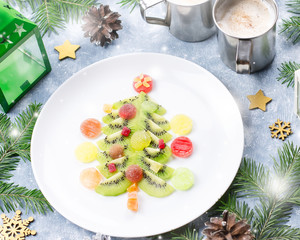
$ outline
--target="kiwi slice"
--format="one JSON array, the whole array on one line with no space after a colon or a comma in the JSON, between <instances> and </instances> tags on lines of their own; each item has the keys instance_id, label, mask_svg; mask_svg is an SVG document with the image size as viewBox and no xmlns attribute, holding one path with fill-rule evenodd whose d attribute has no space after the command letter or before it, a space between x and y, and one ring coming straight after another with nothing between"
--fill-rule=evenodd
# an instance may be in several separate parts
<instances>
[{"instance_id":1,"label":"kiwi slice","mask_svg":"<svg viewBox=\"0 0 300 240\"><path fill-rule=\"evenodd\" d=\"M139 188L149 195L155 197L164 197L170 195L174 190L174 188L165 181L162 179L156 176L148 171L144 170L143 172L143 176L142 180L138 183Z\"/></svg>"},{"instance_id":2,"label":"kiwi slice","mask_svg":"<svg viewBox=\"0 0 300 240\"><path fill-rule=\"evenodd\" d=\"M156 148L158 148L159 142L160 139L150 131L148 129L147 133L150 135L151 139L151 144L150 142L151 147Z\"/></svg>"},{"instance_id":3,"label":"kiwi slice","mask_svg":"<svg viewBox=\"0 0 300 240\"><path fill-rule=\"evenodd\" d=\"M125 157L123 157L116 159L113 160L108 163L106 163L107 168L109 163L114 163L117 169L117 170L121 171L126 170L127 167L135 163L136 161L135 162L135 157L123 156Z\"/></svg>"},{"instance_id":4,"label":"kiwi slice","mask_svg":"<svg viewBox=\"0 0 300 240\"><path fill-rule=\"evenodd\" d=\"M170 124L164 117L156 113L147 113L147 117L159 126L166 131L169 131L171 129Z\"/></svg>"},{"instance_id":5,"label":"kiwi slice","mask_svg":"<svg viewBox=\"0 0 300 240\"><path fill-rule=\"evenodd\" d=\"M139 95L123 100L121 100L113 104L113 109L118 109L125 104L132 104L136 106L138 108L143 101L147 101L149 97L148 96L148 95L143 92L140 92Z\"/></svg>"},{"instance_id":6,"label":"kiwi slice","mask_svg":"<svg viewBox=\"0 0 300 240\"><path fill-rule=\"evenodd\" d=\"M116 110L112 110L112 112L106 115L102 118L102 121L107 124L108 124L116 119L120 118L119 117L118 111Z\"/></svg>"},{"instance_id":7,"label":"kiwi slice","mask_svg":"<svg viewBox=\"0 0 300 240\"><path fill-rule=\"evenodd\" d=\"M112 160L112 158L110 157L108 152L106 151L102 151L104 152L99 152L97 160L100 164L105 164L107 162Z\"/></svg>"},{"instance_id":8,"label":"kiwi slice","mask_svg":"<svg viewBox=\"0 0 300 240\"><path fill-rule=\"evenodd\" d=\"M147 119L145 121L145 128L150 131L159 138L164 140L165 143L170 141L172 139L172 135L165 130L163 129L151 120Z\"/></svg>"},{"instance_id":9,"label":"kiwi slice","mask_svg":"<svg viewBox=\"0 0 300 240\"><path fill-rule=\"evenodd\" d=\"M102 128L102 132L106 135L110 135L119 131L123 129L123 127L128 125L128 120L126 120L122 118L118 118L112 121L107 125Z\"/></svg>"},{"instance_id":10,"label":"kiwi slice","mask_svg":"<svg viewBox=\"0 0 300 240\"><path fill-rule=\"evenodd\" d=\"M107 136L103 139L100 139L97 143L98 146L100 150L106 151L109 150L110 146L117 143L123 145L124 147L124 149L126 149L128 144L128 139L124 137L121 133L123 131L119 131L117 132Z\"/></svg>"},{"instance_id":11,"label":"kiwi slice","mask_svg":"<svg viewBox=\"0 0 300 240\"><path fill-rule=\"evenodd\" d=\"M113 105L113 109L118 109L125 104L129 104L129 103L133 104L139 99L139 95L132 97L127 99L121 100L117 102L116 101Z\"/></svg>"},{"instance_id":12,"label":"kiwi slice","mask_svg":"<svg viewBox=\"0 0 300 240\"><path fill-rule=\"evenodd\" d=\"M114 172L109 172L108 168L106 163L101 163L101 164L97 166L97 168L102 175L107 179L113 176L118 173L119 173L118 169Z\"/></svg>"},{"instance_id":13,"label":"kiwi slice","mask_svg":"<svg viewBox=\"0 0 300 240\"><path fill-rule=\"evenodd\" d=\"M167 180L170 179L174 171L174 169L163 164L157 162L148 158L142 156L138 159L138 163L143 169L148 171L163 179L163 180Z\"/></svg>"},{"instance_id":14,"label":"kiwi slice","mask_svg":"<svg viewBox=\"0 0 300 240\"><path fill-rule=\"evenodd\" d=\"M160 105L158 105L158 107L156 111L155 112L160 115L164 115L166 113L166 109L164 108Z\"/></svg>"},{"instance_id":15,"label":"kiwi slice","mask_svg":"<svg viewBox=\"0 0 300 240\"><path fill-rule=\"evenodd\" d=\"M148 147L143 150L141 155L145 157L149 158L162 164L164 164L168 162L171 155L171 151L170 147L166 146L164 149L154 148Z\"/></svg>"},{"instance_id":16,"label":"kiwi slice","mask_svg":"<svg viewBox=\"0 0 300 240\"><path fill-rule=\"evenodd\" d=\"M153 173L157 173L164 165L149 158L142 156L141 155L138 159L138 162L141 167L146 170L152 171Z\"/></svg>"},{"instance_id":17,"label":"kiwi slice","mask_svg":"<svg viewBox=\"0 0 300 240\"><path fill-rule=\"evenodd\" d=\"M95 191L100 194L106 196L116 196L126 192L127 188L132 184L125 176L125 172L124 171L120 171L122 172L119 172L113 176L100 183L96 188Z\"/></svg>"},{"instance_id":18,"label":"kiwi slice","mask_svg":"<svg viewBox=\"0 0 300 240\"><path fill-rule=\"evenodd\" d=\"M129 158L128 156L124 156L124 157L119 158L102 163L98 166L97 167L100 172L105 178L109 178L114 175L120 171L122 171L126 169L129 165L133 164L133 159ZM116 171L111 173L109 170L108 165L112 163L114 163L116 167Z\"/></svg>"},{"instance_id":19,"label":"kiwi slice","mask_svg":"<svg viewBox=\"0 0 300 240\"><path fill-rule=\"evenodd\" d=\"M156 104L157 108L155 111L155 113L159 114L160 115L164 115L166 113L166 109L162 107L162 106L158 104L153 100L149 97L148 96L148 101L150 101L155 104Z\"/></svg>"}]
</instances>

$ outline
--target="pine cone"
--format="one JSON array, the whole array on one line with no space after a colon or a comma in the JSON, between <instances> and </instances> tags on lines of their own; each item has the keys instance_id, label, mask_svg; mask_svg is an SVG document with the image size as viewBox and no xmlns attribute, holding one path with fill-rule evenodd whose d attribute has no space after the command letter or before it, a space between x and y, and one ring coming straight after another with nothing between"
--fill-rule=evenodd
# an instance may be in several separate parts
<instances>
[{"instance_id":1,"label":"pine cone","mask_svg":"<svg viewBox=\"0 0 300 240\"><path fill-rule=\"evenodd\" d=\"M236 215L234 214L230 214L226 209L223 213L223 218L217 218L219 217L211 218L209 222L204 223L208 227L201 232L207 237L206 240L252 240L255 238L254 237L251 233L249 224L247 224L245 220L243 220L236 222Z\"/></svg>"},{"instance_id":2,"label":"pine cone","mask_svg":"<svg viewBox=\"0 0 300 240\"><path fill-rule=\"evenodd\" d=\"M108 5L100 5L100 7L98 8L94 6L91 7L83 18L86 23L82 26L83 32L85 30L84 37L90 37L90 41L95 43L96 45L100 45L103 47L106 43L110 43L118 37L117 31L122 29L121 20L117 20L121 15L116 12L113 12L110 10Z\"/></svg>"}]
</instances>

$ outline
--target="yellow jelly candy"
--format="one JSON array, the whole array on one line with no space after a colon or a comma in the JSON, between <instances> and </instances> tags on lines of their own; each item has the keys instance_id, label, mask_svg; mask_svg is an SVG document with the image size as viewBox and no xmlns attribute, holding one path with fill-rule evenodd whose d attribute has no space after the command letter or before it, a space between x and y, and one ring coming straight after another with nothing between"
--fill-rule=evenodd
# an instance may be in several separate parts
<instances>
[{"instance_id":1,"label":"yellow jelly candy","mask_svg":"<svg viewBox=\"0 0 300 240\"><path fill-rule=\"evenodd\" d=\"M103 110L104 112L109 114L110 113L112 112L112 104L104 104L103 106Z\"/></svg>"},{"instance_id":2,"label":"yellow jelly candy","mask_svg":"<svg viewBox=\"0 0 300 240\"><path fill-rule=\"evenodd\" d=\"M92 161L96 160L98 154L98 150L96 146L93 143L89 142L85 142L81 144L76 148L75 153L76 156L79 161L86 163L92 162Z\"/></svg>"},{"instance_id":3,"label":"yellow jelly candy","mask_svg":"<svg viewBox=\"0 0 300 240\"><path fill-rule=\"evenodd\" d=\"M186 135L190 133L192 129L193 125L193 123L192 119L187 116L183 114L179 114L175 116L174 116L170 123L172 131L176 134L181 135Z\"/></svg>"}]
</instances>

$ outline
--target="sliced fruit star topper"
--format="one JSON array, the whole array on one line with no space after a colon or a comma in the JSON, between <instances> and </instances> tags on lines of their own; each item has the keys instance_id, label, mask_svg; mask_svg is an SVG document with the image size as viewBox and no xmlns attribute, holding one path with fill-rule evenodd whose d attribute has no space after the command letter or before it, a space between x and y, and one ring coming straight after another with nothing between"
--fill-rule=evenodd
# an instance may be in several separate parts
<instances>
[{"instance_id":1,"label":"sliced fruit star topper","mask_svg":"<svg viewBox=\"0 0 300 240\"><path fill-rule=\"evenodd\" d=\"M139 76L134 79L133 84L135 90L139 93L142 91L146 93L149 93L152 89L153 82L151 77L148 75L144 74L140 74Z\"/></svg>"},{"instance_id":2,"label":"sliced fruit star topper","mask_svg":"<svg viewBox=\"0 0 300 240\"><path fill-rule=\"evenodd\" d=\"M185 171L177 171L175 183L173 186L166 182L172 178L174 169L166 165L172 154L172 149L166 144L172 140L172 135L168 132L171 128L170 124L163 116L166 112L165 108L155 102L142 90L139 95L123 100L117 102L112 105L112 111L104 116L102 120L105 125L100 129L106 136L97 141L97 147L93 148L87 143L83 144L88 148L87 152L80 144L76 151L77 159L83 162L89 162L96 159L99 163L97 169L104 178L99 180L98 175L93 173L97 179L98 183L95 187L95 191L100 194L106 196L116 196L128 191L128 201L127 206L130 210L137 211L138 207L137 198L138 187L149 195L156 197L164 197L169 195L174 191L174 187L180 190L186 190L193 185L194 179L191 172ZM177 139L173 145L175 156L184 157L191 155L193 149L191 141L186 137ZM141 75L138 80L134 80L134 84L135 89L147 88L152 88L152 79L147 75ZM83 185L89 186L93 185L93 179L83 179ZM95 150L98 147L101 151ZM181 179L181 175L186 176ZM186 178L187 174L191 177ZM184 153L185 152L188 146L188 151Z\"/></svg>"}]
</instances>

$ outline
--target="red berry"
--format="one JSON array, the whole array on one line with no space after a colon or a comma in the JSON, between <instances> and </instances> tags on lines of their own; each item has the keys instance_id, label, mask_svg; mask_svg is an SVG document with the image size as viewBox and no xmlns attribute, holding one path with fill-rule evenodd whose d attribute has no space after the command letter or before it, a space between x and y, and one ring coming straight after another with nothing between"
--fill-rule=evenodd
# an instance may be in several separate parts
<instances>
[{"instance_id":1,"label":"red berry","mask_svg":"<svg viewBox=\"0 0 300 240\"><path fill-rule=\"evenodd\" d=\"M116 167L114 163L112 163L108 164L109 173L110 172L112 173L116 171Z\"/></svg>"},{"instance_id":2,"label":"red berry","mask_svg":"<svg viewBox=\"0 0 300 240\"><path fill-rule=\"evenodd\" d=\"M140 181L142 179L143 175L143 171L141 167L137 165L130 165L127 169L125 173L126 178L130 181L134 183L136 183Z\"/></svg>"},{"instance_id":3,"label":"red berry","mask_svg":"<svg viewBox=\"0 0 300 240\"><path fill-rule=\"evenodd\" d=\"M163 139L159 139L159 143L158 146L160 149L164 149L165 148L165 144Z\"/></svg>"},{"instance_id":4,"label":"red berry","mask_svg":"<svg viewBox=\"0 0 300 240\"><path fill-rule=\"evenodd\" d=\"M121 118L129 120L130 119L134 118L136 114L136 107L134 105L130 104L125 104L120 108L119 113L119 115Z\"/></svg>"},{"instance_id":5,"label":"red berry","mask_svg":"<svg viewBox=\"0 0 300 240\"><path fill-rule=\"evenodd\" d=\"M191 141L189 138L181 136L182 137L175 138L171 145L171 148L172 152L175 156L185 158L191 155L193 151L193 146Z\"/></svg>"},{"instance_id":6,"label":"red berry","mask_svg":"<svg viewBox=\"0 0 300 240\"><path fill-rule=\"evenodd\" d=\"M128 127L124 126L121 133L122 135L128 137L131 131Z\"/></svg>"},{"instance_id":7,"label":"red berry","mask_svg":"<svg viewBox=\"0 0 300 240\"><path fill-rule=\"evenodd\" d=\"M133 84L134 89L139 93L142 91L146 93L148 93L152 90L152 86L153 82L151 77L150 76L145 74L142 74L140 75L134 79Z\"/></svg>"}]
</instances>

